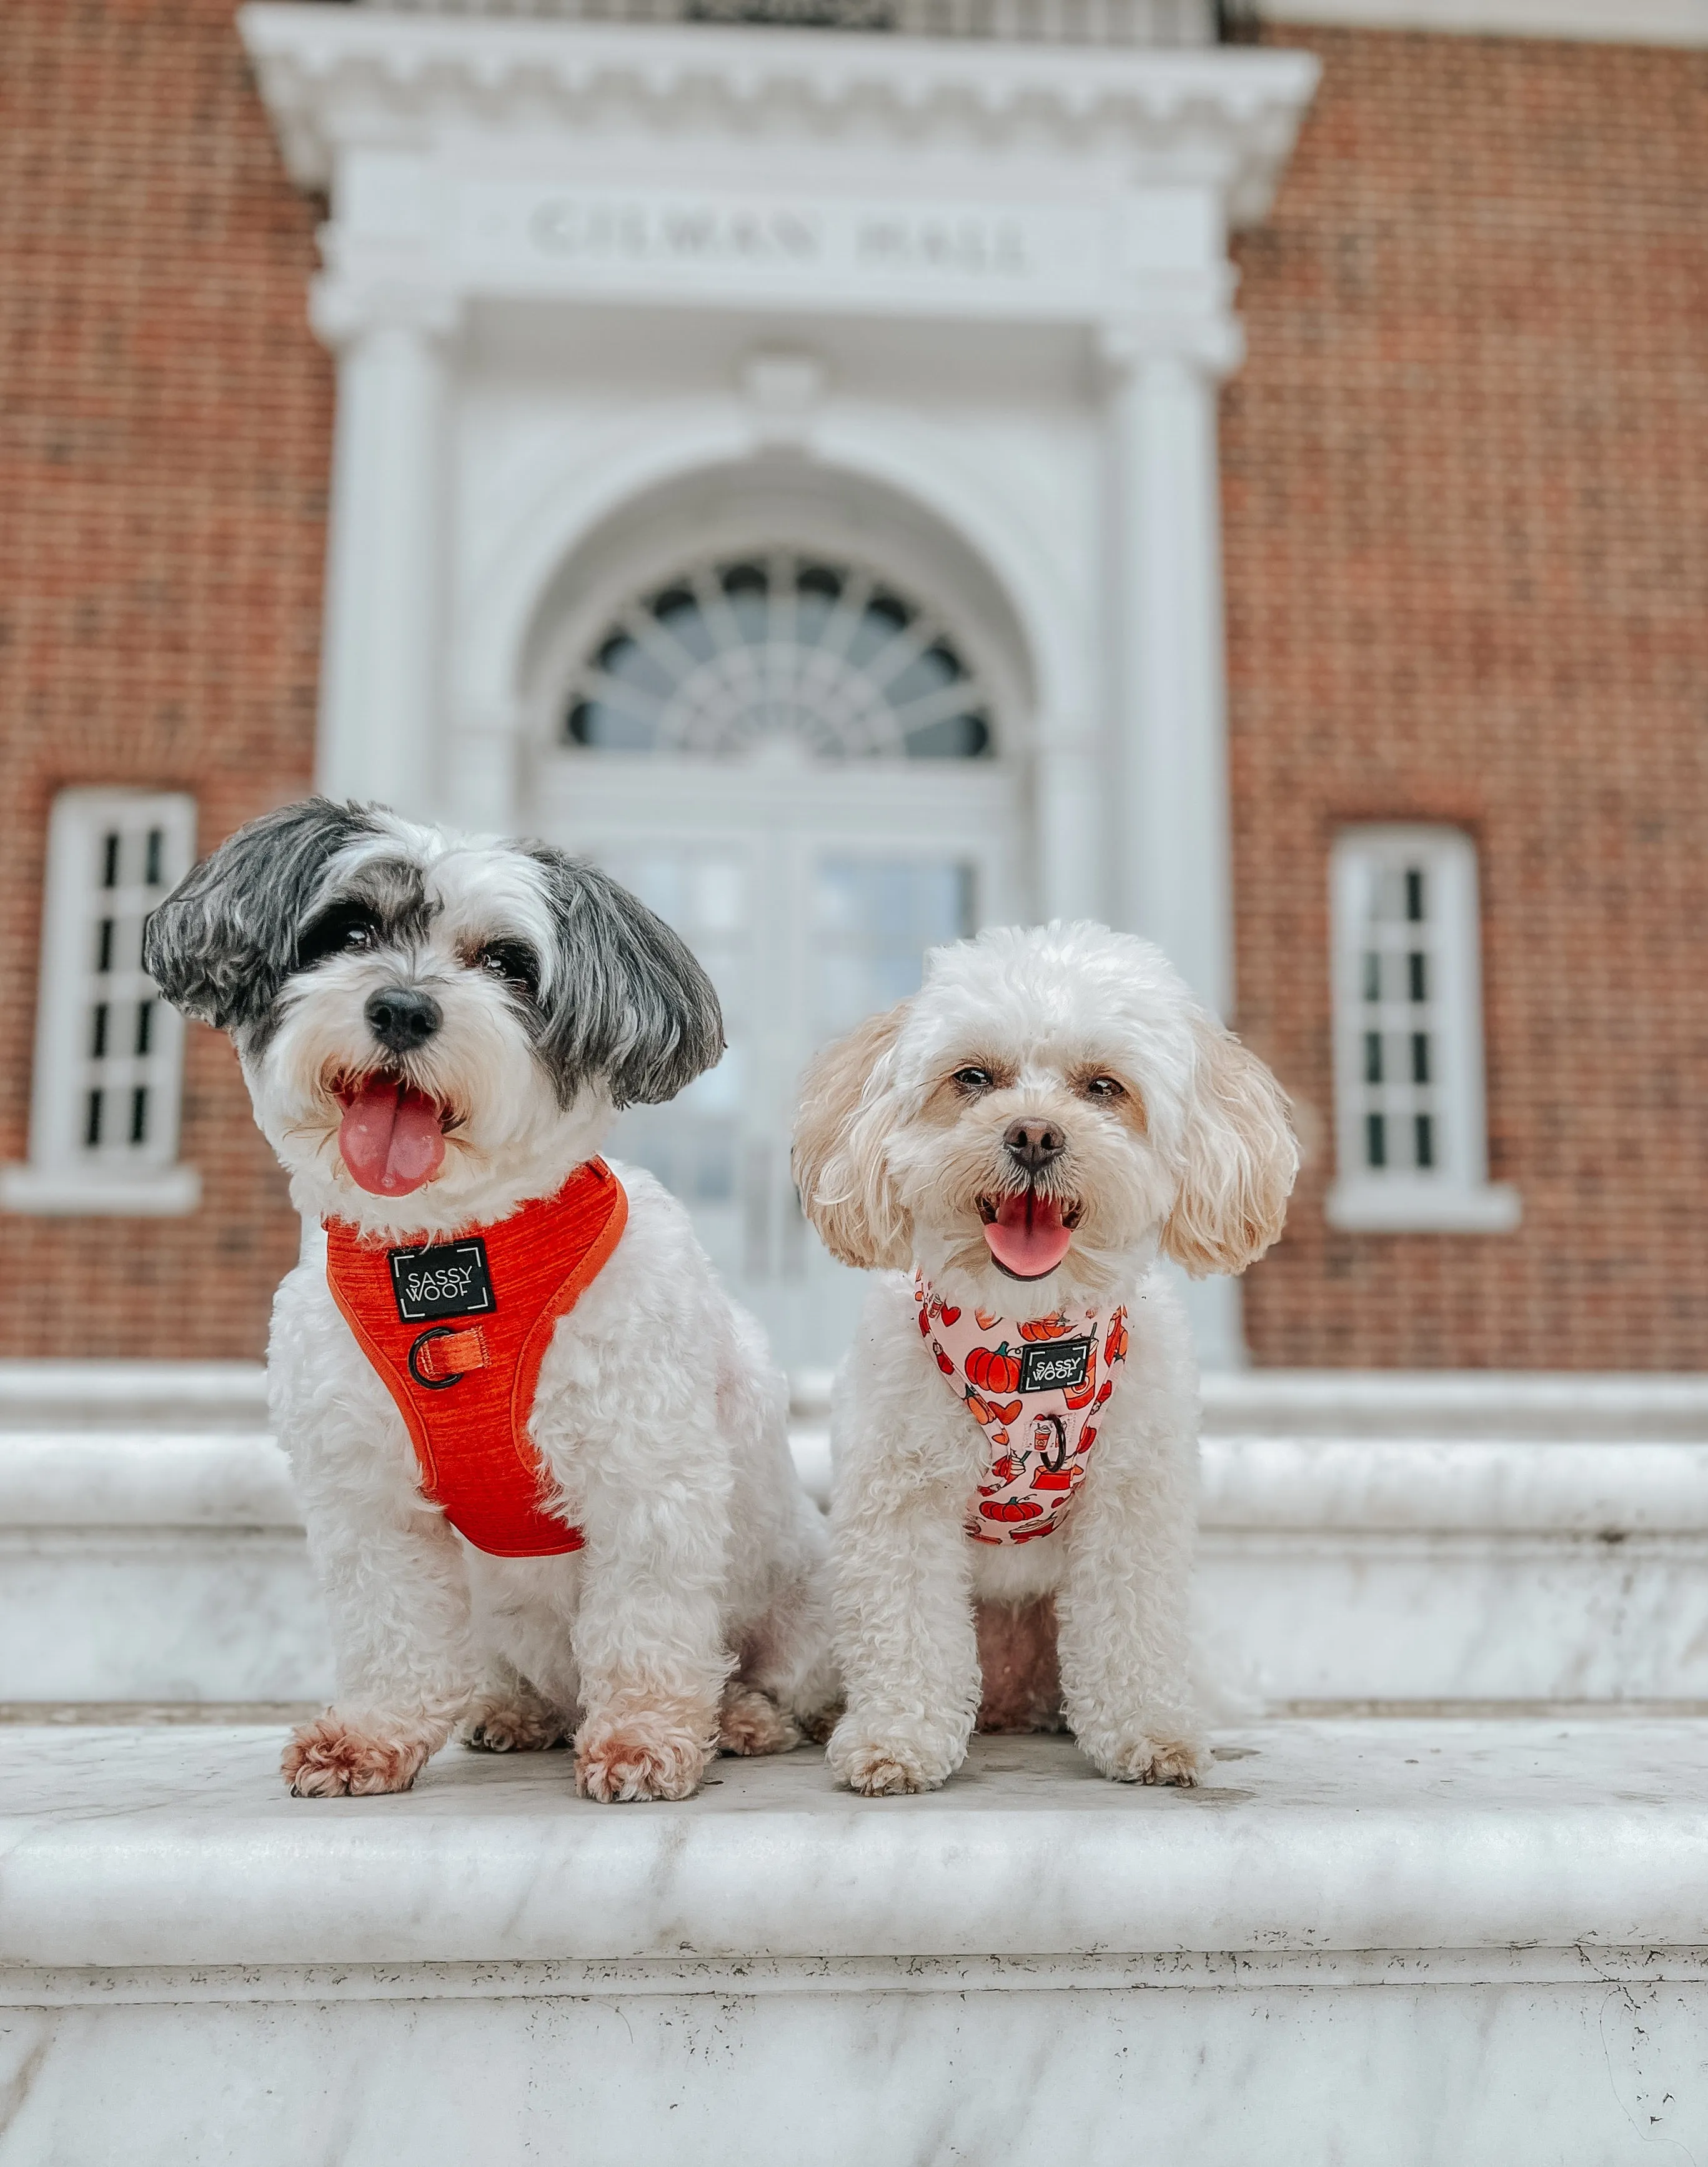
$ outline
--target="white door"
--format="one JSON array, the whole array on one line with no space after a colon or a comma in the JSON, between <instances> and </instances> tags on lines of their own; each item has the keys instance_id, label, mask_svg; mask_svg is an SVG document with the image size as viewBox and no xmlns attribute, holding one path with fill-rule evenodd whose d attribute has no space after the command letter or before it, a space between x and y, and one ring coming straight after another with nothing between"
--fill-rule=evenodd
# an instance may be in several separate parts
<instances>
[{"instance_id":1,"label":"white door","mask_svg":"<svg viewBox=\"0 0 1708 2167\"><path fill-rule=\"evenodd\" d=\"M754 559L702 566L640 601L598 648L567 705L576 737L542 774L550 834L567 846L595 857L680 931L712 975L723 1004L729 1049L722 1063L668 1106L630 1110L612 1136L612 1154L648 1166L689 1205L701 1240L727 1285L765 1325L780 1359L792 1370L834 1363L848 1341L862 1291L861 1276L833 1263L804 1222L789 1173L789 1142L801 1071L817 1048L917 988L924 949L1024 912L1013 782L994 756L980 690L938 624L868 574L777 552L757 564L767 587L755 595ZM825 601L817 627L843 644L827 662L823 640L803 638L801 591ZM909 718L923 713L928 750L909 750ZM864 621L875 594L883 611L875 630ZM732 603L754 602L745 625Z\"/></svg>"}]
</instances>

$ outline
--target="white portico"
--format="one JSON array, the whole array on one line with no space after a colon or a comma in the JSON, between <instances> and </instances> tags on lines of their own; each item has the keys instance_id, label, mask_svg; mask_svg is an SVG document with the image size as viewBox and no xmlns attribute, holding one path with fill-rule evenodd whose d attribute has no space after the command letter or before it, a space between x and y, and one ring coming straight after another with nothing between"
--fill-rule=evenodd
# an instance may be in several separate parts
<instances>
[{"instance_id":1,"label":"white portico","mask_svg":"<svg viewBox=\"0 0 1708 2167\"><path fill-rule=\"evenodd\" d=\"M1305 54L1069 41L1066 19L1001 37L502 17L494 11L253 6L242 29L294 177L332 198L312 318L340 359L320 762L321 787L475 827L526 829L596 853L677 923L712 967L730 1017L731 1057L674 1107L634 1120L621 1147L654 1163L692 1204L709 1248L795 1364L834 1358L850 1292L805 1235L786 1178L788 1107L812 1046L916 983L919 948L1007 918L1092 914L1156 937L1217 1009L1232 999L1215 400L1240 351L1226 236L1264 211L1315 77ZM1195 8L1100 18L1103 36L1190 38L1205 27ZM1237 1306L1226 1288L1199 1315L1206 1361L1237 1359Z\"/></svg>"}]
</instances>

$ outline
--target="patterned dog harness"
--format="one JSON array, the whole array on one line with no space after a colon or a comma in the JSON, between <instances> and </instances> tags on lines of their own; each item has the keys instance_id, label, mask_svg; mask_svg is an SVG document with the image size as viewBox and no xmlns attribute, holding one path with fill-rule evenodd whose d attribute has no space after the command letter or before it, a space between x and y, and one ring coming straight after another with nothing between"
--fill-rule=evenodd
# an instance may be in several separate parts
<instances>
[{"instance_id":1,"label":"patterned dog harness","mask_svg":"<svg viewBox=\"0 0 1708 2167\"><path fill-rule=\"evenodd\" d=\"M542 1361L557 1322L570 1310L615 1250L628 1216L624 1189L600 1159L583 1164L554 1197L530 1203L485 1230L417 1247L386 1249L364 1242L347 1223L327 1221L329 1290L406 1422L420 1464L423 1493L473 1545L495 1556L559 1555L584 1547L583 1534L547 1508L549 1479L527 1432Z\"/></svg>"},{"instance_id":2,"label":"patterned dog harness","mask_svg":"<svg viewBox=\"0 0 1708 2167\"><path fill-rule=\"evenodd\" d=\"M984 1433L987 1450L985 1470L969 1505L966 1533L974 1541L998 1545L1034 1541L1060 1527L1083 1480L1102 1410L1109 1403L1128 1352L1125 1308L1116 1308L1104 1327L1098 1310L1080 1307L1023 1321L946 1304L916 1269L914 1290L920 1329L946 1383Z\"/></svg>"}]
</instances>

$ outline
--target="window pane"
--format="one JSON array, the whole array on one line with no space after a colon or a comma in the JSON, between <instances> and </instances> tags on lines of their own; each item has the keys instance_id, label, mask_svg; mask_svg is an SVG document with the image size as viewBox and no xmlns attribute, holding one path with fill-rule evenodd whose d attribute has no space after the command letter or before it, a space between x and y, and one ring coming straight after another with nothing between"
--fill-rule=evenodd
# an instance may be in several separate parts
<instances>
[{"instance_id":1,"label":"window pane","mask_svg":"<svg viewBox=\"0 0 1708 2167\"><path fill-rule=\"evenodd\" d=\"M891 758L954 760L983 757L992 750L987 702L959 648L927 610L880 585L870 571L779 550L753 559L701 564L626 608L589 653L566 697L564 730L568 740L592 750L732 757L772 748L822 759Z\"/></svg>"},{"instance_id":2,"label":"window pane","mask_svg":"<svg viewBox=\"0 0 1708 2167\"><path fill-rule=\"evenodd\" d=\"M1351 1227L1439 1227L1456 1223L1452 1200L1487 1185L1476 866L1470 839L1452 827L1383 824L1349 828L1335 837L1330 865L1336 1142L1341 1179L1327 1201L1330 1221Z\"/></svg>"},{"instance_id":3,"label":"window pane","mask_svg":"<svg viewBox=\"0 0 1708 2167\"><path fill-rule=\"evenodd\" d=\"M917 990L924 949L968 935L974 925L973 868L953 861L919 861L825 856L814 866L812 908L817 963L812 1024L815 1042L822 1042Z\"/></svg>"}]
</instances>

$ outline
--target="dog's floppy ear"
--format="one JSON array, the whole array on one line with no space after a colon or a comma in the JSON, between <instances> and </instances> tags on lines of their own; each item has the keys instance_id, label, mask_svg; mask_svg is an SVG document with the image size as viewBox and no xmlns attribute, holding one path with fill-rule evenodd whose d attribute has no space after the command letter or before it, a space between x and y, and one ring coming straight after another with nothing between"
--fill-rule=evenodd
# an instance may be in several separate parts
<instances>
[{"instance_id":1,"label":"dog's floppy ear","mask_svg":"<svg viewBox=\"0 0 1708 2167\"><path fill-rule=\"evenodd\" d=\"M1289 1121L1286 1096L1266 1065L1208 1015L1194 1018L1196 1065L1183 1140L1184 1172L1178 1195L1162 1232L1162 1247L1194 1277L1242 1272L1278 1238L1298 1164L1298 1150Z\"/></svg>"},{"instance_id":2,"label":"dog's floppy ear","mask_svg":"<svg viewBox=\"0 0 1708 2167\"><path fill-rule=\"evenodd\" d=\"M353 840L373 830L370 808L315 797L251 819L192 871L146 920L143 946L144 967L167 999L185 1012L228 1031L240 1031L263 1019L293 964L298 930L332 857Z\"/></svg>"},{"instance_id":3,"label":"dog's floppy ear","mask_svg":"<svg viewBox=\"0 0 1708 2167\"><path fill-rule=\"evenodd\" d=\"M889 1122L886 1074L890 1057L912 1004L905 1000L889 1011L875 1015L814 1057L803 1079L793 1140L792 1168L804 1212L833 1257L858 1269L904 1269L910 1261L912 1227L890 1179L886 1153Z\"/></svg>"},{"instance_id":4,"label":"dog's floppy ear","mask_svg":"<svg viewBox=\"0 0 1708 2167\"><path fill-rule=\"evenodd\" d=\"M556 926L559 954L545 998L545 1025L537 1046L566 1103L590 1080L602 1079L616 1106L666 1102L722 1057L726 1044L717 989L685 942L638 898L597 867L543 844L521 846L542 870Z\"/></svg>"}]
</instances>

